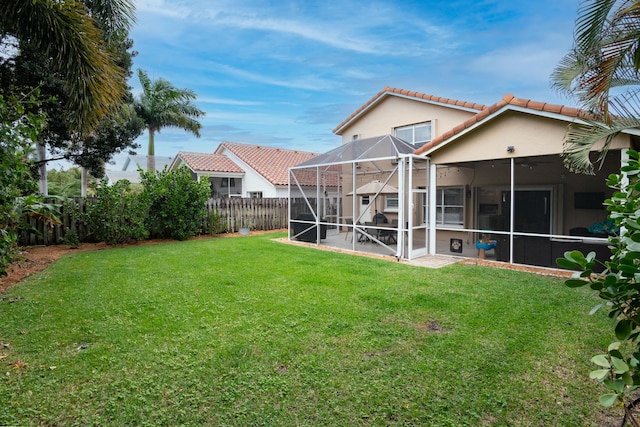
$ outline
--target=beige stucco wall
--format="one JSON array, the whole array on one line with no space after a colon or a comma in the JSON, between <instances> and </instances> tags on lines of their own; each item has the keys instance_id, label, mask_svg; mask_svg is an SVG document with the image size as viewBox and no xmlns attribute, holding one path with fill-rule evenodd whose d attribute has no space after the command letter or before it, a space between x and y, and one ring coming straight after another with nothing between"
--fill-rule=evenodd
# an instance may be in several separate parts
<instances>
[{"instance_id":1,"label":"beige stucco wall","mask_svg":"<svg viewBox=\"0 0 640 427\"><path fill-rule=\"evenodd\" d=\"M347 143L353 140L353 136L357 134L360 139L382 135L393 134L396 127L411 125L428 121L432 121L432 132L435 137L472 117L476 113L458 109L453 106L447 107L396 96L387 96L372 108L368 110L366 114L356 120L348 127L342 130L343 143Z\"/></svg>"},{"instance_id":2,"label":"beige stucco wall","mask_svg":"<svg viewBox=\"0 0 640 427\"><path fill-rule=\"evenodd\" d=\"M508 111L479 127L470 131L430 154L431 159L434 164L518 157L558 154L562 152L562 144L569 122L561 120L514 111ZM619 149L630 146L630 140L628 135L620 135L613 141L611 149ZM514 147L514 153L506 152L509 145Z\"/></svg>"}]
</instances>

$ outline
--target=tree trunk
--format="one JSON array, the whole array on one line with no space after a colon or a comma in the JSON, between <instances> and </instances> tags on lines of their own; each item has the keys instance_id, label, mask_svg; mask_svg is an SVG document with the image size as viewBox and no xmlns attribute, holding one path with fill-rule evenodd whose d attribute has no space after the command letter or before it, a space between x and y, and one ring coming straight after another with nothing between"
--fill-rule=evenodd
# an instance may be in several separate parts
<instances>
[{"instance_id":1,"label":"tree trunk","mask_svg":"<svg viewBox=\"0 0 640 427\"><path fill-rule=\"evenodd\" d=\"M44 195L48 195L47 171L46 162L46 148L44 142L40 142L36 144L37 160L41 162L38 170L39 176L39 190L40 194Z\"/></svg>"},{"instance_id":2,"label":"tree trunk","mask_svg":"<svg viewBox=\"0 0 640 427\"><path fill-rule=\"evenodd\" d=\"M154 136L154 131L153 129L149 129L149 143L148 147L147 166L147 171L155 171L156 167L155 163L155 159Z\"/></svg>"},{"instance_id":3,"label":"tree trunk","mask_svg":"<svg viewBox=\"0 0 640 427\"><path fill-rule=\"evenodd\" d=\"M82 167L81 170L81 197L85 197L87 196L88 176L88 172L86 168Z\"/></svg>"}]
</instances>

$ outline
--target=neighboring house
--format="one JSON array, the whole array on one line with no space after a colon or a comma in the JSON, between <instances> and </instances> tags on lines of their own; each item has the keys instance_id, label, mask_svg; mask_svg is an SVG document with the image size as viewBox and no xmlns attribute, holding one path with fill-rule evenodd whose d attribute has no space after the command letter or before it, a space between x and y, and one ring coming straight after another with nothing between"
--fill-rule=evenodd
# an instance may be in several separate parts
<instances>
[{"instance_id":1,"label":"neighboring house","mask_svg":"<svg viewBox=\"0 0 640 427\"><path fill-rule=\"evenodd\" d=\"M560 156L568 124L581 121L586 114L574 108L522 99L507 94L491 107L387 87L372 98L336 127L334 132L343 138L343 150L353 153L366 152L359 145L381 140L379 135L390 134L411 144L416 151L352 160L345 158L336 163L342 165L342 204L338 224L349 218L363 218L372 196L368 194L357 194L356 188L373 179L386 182L398 188L398 193L377 195L385 201L377 205L390 218L398 218L398 243L384 246L397 257L414 258L428 253L469 256L486 256L502 261L552 267L564 251L574 249L586 251L595 250L601 258L607 256L606 225L607 212L601 204L611 193L604 182L609 174L618 172L626 157L625 150L638 147L640 132L630 129L614 139L603 167L592 176L571 173L564 166ZM329 165L321 156L302 165L299 170L323 172ZM488 254L477 249L483 237L495 241L495 249Z\"/></svg>"},{"instance_id":2,"label":"neighboring house","mask_svg":"<svg viewBox=\"0 0 640 427\"><path fill-rule=\"evenodd\" d=\"M184 152L179 152L169 167L170 171L184 165L189 169L194 180L208 179L212 192L212 197L243 197L242 189L245 172L242 168L232 161L227 156L220 154L211 154Z\"/></svg>"},{"instance_id":3,"label":"neighboring house","mask_svg":"<svg viewBox=\"0 0 640 427\"><path fill-rule=\"evenodd\" d=\"M301 151L239 143L223 142L218 147L213 154L179 152L168 169L174 169L183 165L189 168L194 179L199 180L205 178L209 180L213 197L282 198L288 197L288 168L312 158L317 154ZM300 197L305 188L315 190L315 179L312 183L304 182L302 190L294 189L291 197Z\"/></svg>"},{"instance_id":4,"label":"neighboring house","mask_svg":"<svg viewBox=\"0 0 640 427\"><path fill-rule=\"evenodd\" d=\"M130 155L125 160L124 164L120 170L105 170L105 176L109 184L112 185L119 180L126 179L133 183L140 183L141 181L139 169L146 171L147 165L147 155ZM171 163L173 159L172 157L160 156L155 156L156 166L156 171L161 171Z\"/></svg>"},{"instance_id":5,"label":"neighboring house","mask_svg":"<svg viewBox=\"0 0 640 427\"><path fill-rule=\"evenodd\" d=\"M288 197L288 168L312 158L318 154L307 152L248 144L228 142L222 142L215 151L215 154L225 155L245 171L245 177L242 183L242 194L246 197L259 197L270 198L279 197L284 198ZM300 191L294 191L291 197L300 197Z\"/></svg>"}]
</instances>

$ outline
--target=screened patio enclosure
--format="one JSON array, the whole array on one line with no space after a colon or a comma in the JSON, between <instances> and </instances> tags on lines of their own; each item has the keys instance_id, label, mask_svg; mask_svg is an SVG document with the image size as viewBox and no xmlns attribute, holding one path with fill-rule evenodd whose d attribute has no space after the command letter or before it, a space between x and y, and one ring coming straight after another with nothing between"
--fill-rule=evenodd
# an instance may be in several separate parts
<instances>
[{"instance_id":1,"label":"screened patio enclosure","mask_svg":"<svg viewBox=\"0 0 640 427\"><path fill-rule=\"evenodd\" d=\"M605 185L608 174L618 173L627 153L611 149L601 169L596 170L595 175L575 174L566 169L560 156L556 155L531 156L431 165L431 184L435 194L433 203L435 220L431 227L436 238L431 242L431 253L469 257L480 257L505 262L546 267L557 267L555 260L563 255L565 251L579 250L585 253L596 252L598 259L609 259L608 237L618 232L607 219L608 213L603 205L604 200L612 195L612 190Z\"/></svg>"},{"instance_id":2,"label":"screened patio enclosure","mask_svg":"<svg viewBox=\"0 0 640 427\"><path fill-rule=\"evenodd\" d=\"M361 252L369 252L409 259L427 254L429 230L427 226L427 190L429 186L429 159L413 155L416 147L390 135L355 140L289 169L289 194L295 188L303 194L299 199L289 198L289 239L303 241Z\"/></svg>"}]
</instances>

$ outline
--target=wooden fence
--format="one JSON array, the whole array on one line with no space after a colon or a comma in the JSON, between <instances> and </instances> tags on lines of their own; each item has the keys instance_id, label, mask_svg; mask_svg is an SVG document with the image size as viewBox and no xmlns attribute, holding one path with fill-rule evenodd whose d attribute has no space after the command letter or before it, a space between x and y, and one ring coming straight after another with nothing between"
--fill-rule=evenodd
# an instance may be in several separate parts
<instances>
[{"instance_id":1,"label":"wooden fence","mask_svg":"<svg viewBox=\"0 0 640 427\"><path fill-rule=\"evenodd\" d=\"M218 198L208 200L206 205L207 217L201 234L234 233L244 226L256 230L269 230L286 229L288 225L289 201L285 198ZM81 242L93 241L86 224L76 218L69 212L64 212L64 207L60 205L61 215L61 225L50 226L34 218L27 217L26 221L33 230L22 230L20 234L20 244L25 246L61 244L64 240L66 232L71 229L75 230ZM304 199L292 199L292 217L295 218L299 213L310 212ZM94 202L95 198L73 198L82 212L86 212L88 205ZM310 199L311 206L315 206L315 199ZM50 200L47 202L61 204L56 200Z\"/></svg>"}]
</instances>

